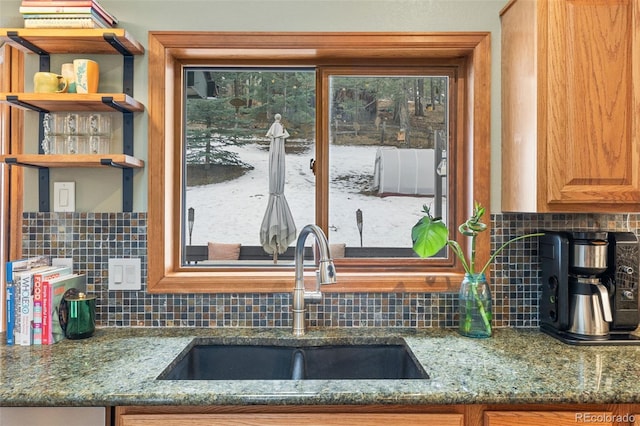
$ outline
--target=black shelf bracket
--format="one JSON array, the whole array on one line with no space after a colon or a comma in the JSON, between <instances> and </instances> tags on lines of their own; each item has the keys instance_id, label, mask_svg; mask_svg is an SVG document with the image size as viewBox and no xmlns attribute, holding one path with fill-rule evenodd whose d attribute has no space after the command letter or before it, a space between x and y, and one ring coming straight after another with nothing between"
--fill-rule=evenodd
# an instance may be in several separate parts
<instances>
[{"instance_id":1,"label":"black shelf bracket","mask_svg":"<svg viewBox=\"0 0 640 426\"><path fill-rule=\"evenodd\" d=\"M101 99L103 104L107 105L116 110L123 113L129 113L130 111L129 109L125 107L114 101L113 97L109 96L105 96Z\"/></svg>"},{"instance_id":2,"label":"black shelf bracket","mask_svg":"<svg viewBox=\"0 0 640 426\"><path fill-rule=\"evenodd\" d=\"M18 31L7 31L7 35L10 39L26 48L39 55L49 55L49 53L35 45L23 38L23 37L19 36Z\"/></svg>"},{"instance_id":3,"label":"black shelf bracket","mask_svg":"<svg viewBox=\"0 0 640 426\"><path fill-rule=\"evenodd\" d=\"M39 57L39 71L44 72L49 72L50 70L50 58L49 54L40 54Z\"/></svg>"},{"instance_id":4,"label":"black shelf bracket","mask_svg":"<svg viewBox=\"0 0 640 426\"><path fill-rule=\"evenodd\" d=\"M133 112L124 112L123 115L123 121L122 125L123 129L123 154L133 156L134 154L133 136L134 132L134 116Z\"/></svg>"},{"instance_id":5,"label":"black shelf bracket","mask_svg":"<svg viewBox=\"0 0 640 426\"><path fill-rule=\"evenodd\" d=\"M116 163L110 158L101 158L100 160L100 164L104 166L108 166L117 168L126 169L127 167Z\"/></svg>"},{"instance_id":6,"label":"black shelf bracket","mask_svg":"<svg viewBox=\"0 0 640 426\"><path fill-rule=\"evenodd\" d=\"M129 96L133 97L134 78L134 56L131 55L123 57L123 92Z\"/></svg>"},{"instance_id":7,"label":"black shelf bracket","mask_svg":"<svg viewBox=\"0 0 640 426\"><path fill-rule=\"evenodd\" d=\"M50 203L49 199L50 195L49 182L49 168L20 162L16 158L12 157L5 158L5 163L9 165L14 165L18 166L36 168L38 169L39 183L39 212L50 212Z\"/></svg>"},{"instance_id":8,"label":"black shelf bracket","mask_svg":"<svg viewBox=\"0 0 640 426\"><path fill-rule=\"evenodd\" d=\"M50 68L50 56L48 52L42 49L28 41L19 35L17 31L8 31L7 36L13 41L17 43L26 48L34 53L39 55L40 59L39 67L39 71L49 72Z\"/></svg>"},{"instance_id":9,"label":"black shelf bracket","mask_svg":"<svg viewBox=\"0 0 640 426\"><path fill-rule=\"evenodd\" d=\"M41 108L23 101L19 100L18 96L14 95L7 95L6 97L6 101L14 105L18 106L38 112L43 113L49 112L46 110Z\"/></svg>"},{"instance_id":10,"label":"black shelf bracket","mask_svg":"<svg viewBox=\"0 0 640 426\"><path fill-rule=\"evenodd\" d=\"M115 34L106 31L103 35L104 40L108 43L123 56L133 56L133 54L120 42Z\"/></svg>"},{"instance_id":11,"label":"black shelf bracket","mask_svg":"<svg viewBox=\"0 0 640 426\"><path fill-rule=\"evenodd\" d=\"M134 154L133 138L134 128L133 112L126 112L122 114L123 119L122 123L123 141L123 154L133 156ZM122 170L123 212L133 212L133 169L129 168Z\"/></svg>"},{"instance_id":12,"label":"black shelf bracket","mask_svg":"<svg viewBox=\"0 0 640 426\"><path fill-rule=\"evenodd\" d=\"M123 93L133 97L133 92L134 60L134 56L119 40L114 33L104 33L103 38L116 50L123 56Z\"/></svg>"},{"instance_id":13,"label":"black shelf bracket","mask_svg":"<svg viewBox=\"0 0 640 426\"><path fill-rule=\"evenodd\" d=\"M122 170L122 183L123 199L122 208L123 212L133 212L133 169L127 168Z\"/></svg>"},{"instance_id":14,"label":"black shelf bracket","mask_svg":"<svg viewBox=\"0 0 640 426\"><path fill-rule=\"evenodd\" d=\"M16 157L6 157L5 160L5 164L10 165L14 165L23 167L27 167L41 169L46 169L46 167L39 166L37 165L19 162Z\"/></svg>"},{"instance_id":15,"label":"black shelf bracket","mask_svg":"<svg viewBox=\"0 0 640 426\"><path fill-rule=\"evenodd\" d=\"M38 170L39 178L39 212L50 212L50 183L49 168L41 168Z\"/></svg>"}]
</instances>

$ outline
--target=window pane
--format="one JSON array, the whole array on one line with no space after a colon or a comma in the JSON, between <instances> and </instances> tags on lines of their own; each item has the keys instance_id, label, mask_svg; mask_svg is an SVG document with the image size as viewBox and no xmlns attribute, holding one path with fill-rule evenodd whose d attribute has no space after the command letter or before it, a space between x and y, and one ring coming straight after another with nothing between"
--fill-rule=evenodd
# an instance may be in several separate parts
<instances>
[{"instance_id":1,"label":"window pane","mask_svg":"<svg viewBox=\"0 0 640 426\"><path fill-rule=\"evenodd\" d=\"M434 214L446 218L446 148L448 137L448 116L447 97L448 77L444 76L331 76L330 91L329 216L329 238L332 243L344 243L349 247L363 247L362 257L412 257L410 230L419 217L423 204L430 205Z\"/></svg>"},{"instance_id":2,"label":"window pane","mask_svg":"<svg viewBox=\"0 0 640 426\"><path fill-rule=\"evenodd\" d=\"M207 68L187 70L185 75L187 99L186 104L185 183L183 213L186 245L206 245L210 242L230 243L261 248L265 242L261 238L261 231L275 180L270 171L277 167L278 178L284 183L280 185L278 197L286 200L294 223L298 230L308 223L314 223L315 178L308 165L314 155L315 137L315 71L294 69L273 71L258 69L227 70ZM275 121L276 113L281 116L280 123L289 135L279 138L280 149L284 146L279 166L274 165L270 153L276 149L267 133ZM189 210L193 211L193 228L189 230ZM281 239L285 247L295 242Z\"/></svg>"}]
</instances>

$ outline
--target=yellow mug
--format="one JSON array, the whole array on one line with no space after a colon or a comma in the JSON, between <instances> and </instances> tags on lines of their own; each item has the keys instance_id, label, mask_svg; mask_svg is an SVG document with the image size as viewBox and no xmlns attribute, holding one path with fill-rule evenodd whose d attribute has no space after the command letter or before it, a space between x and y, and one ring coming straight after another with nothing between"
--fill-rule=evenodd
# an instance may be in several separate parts
<instances>
[{"instance_id":1,"label":"yellow mug","mask_svg":"<svg viewBox=\"0 0 640 426\"><path fill-rule=\"evenodd\" d=\"M73 62L75 77L75 89L77 93L97 93L99 80L99 67L97 62L87 59L75 59Z\"/></svg>"},{"instance_id":2,"label":"yellow mug","mask_svg":"<svg viewBox=\"0 0 640 426\"><path fill-rule=\"evenodd\" d=\"M39 93L62 93L66 91L67 87L67 83L65 78L61 75L55 73L49 72L36 72L34 76L34 92Z\"/></svg>"}]
</instances>

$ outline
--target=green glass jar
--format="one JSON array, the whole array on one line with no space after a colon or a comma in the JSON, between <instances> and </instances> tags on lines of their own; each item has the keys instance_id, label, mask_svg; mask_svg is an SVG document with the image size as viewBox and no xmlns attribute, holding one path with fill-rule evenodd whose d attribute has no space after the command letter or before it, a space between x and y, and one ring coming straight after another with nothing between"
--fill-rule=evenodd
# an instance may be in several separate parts
<instances>
[{"instance_id":1,"label":"green glass jar","mask_svg":"<svg viewBox=\"0 0 640 426\"><path fill-rule=\"evenodd\" d=\"M492 336L492 299L490 289L484 274L466 274L459 291L459 333L464 336L478 338L486 338Z\"/></svg>"},{"instance_id":2,"label":"green glass jar","mask_svg":"<svg viewBox=\"0 0 640 426\"><path fill-rule=\"evenodd\" d=\"M95 330L95 318L96 300L95 296L89 296L83 293L79 293L76 295L65 295L64 300L66 304L66 320L63 329L67 338L72 340L79 339L83 339L92 336Z\"/></svg>"}]
</instances>

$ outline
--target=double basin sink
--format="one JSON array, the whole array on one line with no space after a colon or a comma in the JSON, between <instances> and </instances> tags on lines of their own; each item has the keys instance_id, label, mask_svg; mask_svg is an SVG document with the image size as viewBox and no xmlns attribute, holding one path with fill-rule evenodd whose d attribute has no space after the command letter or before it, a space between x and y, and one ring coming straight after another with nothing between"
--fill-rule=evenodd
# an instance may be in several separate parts
<instances>
[{"instance_id":1,"label":"double basin sink","mask_svg":"<svg viewBox=\"0 0 640 426\"><path fill-rule=\"evenodd\" d=\"M229 344L200 341L194 341L160 374L158 380L314 380L333 379L342 380L365 379L429 379L428 375L404 341L391 343L325 344L315 344L311 342L299 342L288 344L275 344L271 341L252 341Z\"/></svg>"}]
</instances>

